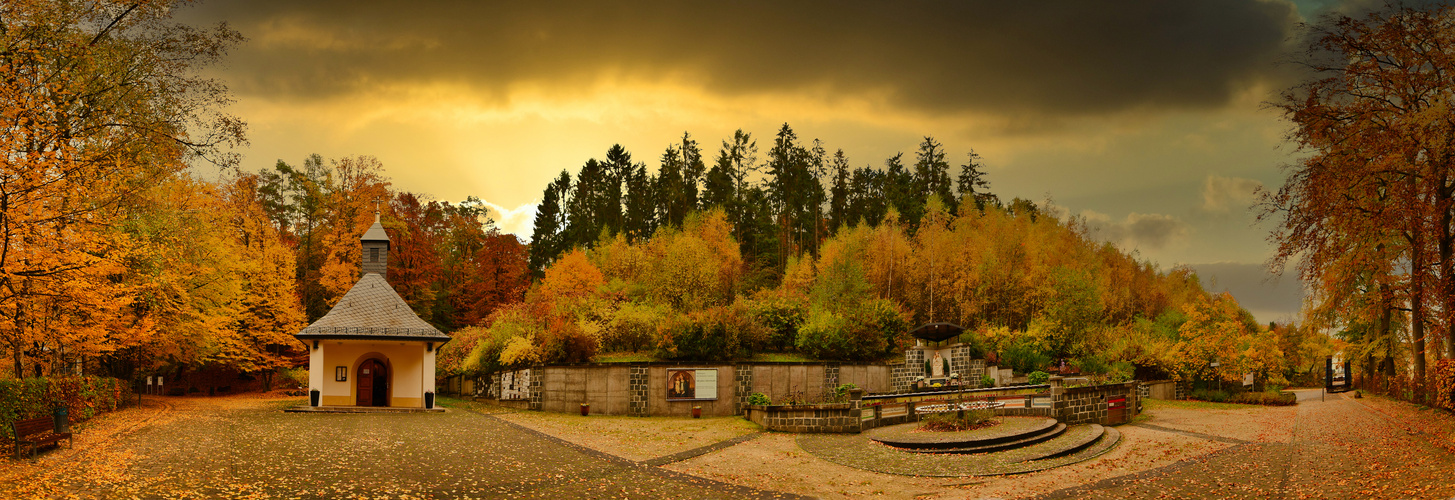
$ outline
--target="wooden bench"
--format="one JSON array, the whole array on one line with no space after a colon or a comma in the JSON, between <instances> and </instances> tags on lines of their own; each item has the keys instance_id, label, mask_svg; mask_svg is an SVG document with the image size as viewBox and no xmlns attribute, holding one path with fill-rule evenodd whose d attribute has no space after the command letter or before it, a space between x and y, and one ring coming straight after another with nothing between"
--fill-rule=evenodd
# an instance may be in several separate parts
<instances>
[{"instance_id":1,"label":"wooden bench","mask_svg":"<svg viewBox=\"0 0 1455 500\"><path fill-rule=\"evenodd\" d=\"M25 420L18 420L14 422L15 453L16 459L20 458L22 447L26 445L30 447L31 455L33 459L39 446L49 444L56 444L63 439L68 440L68 444L73 448L72 433L54 433L54 420L50 416Z\"/></svg>"}]
</instances>

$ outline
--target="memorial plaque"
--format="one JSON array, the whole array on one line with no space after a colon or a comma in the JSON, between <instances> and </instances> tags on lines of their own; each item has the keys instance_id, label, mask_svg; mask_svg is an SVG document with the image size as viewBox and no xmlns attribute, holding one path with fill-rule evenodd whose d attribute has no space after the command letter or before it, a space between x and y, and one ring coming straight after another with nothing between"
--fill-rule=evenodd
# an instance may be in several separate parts
<instances>
[{"instance_id":1,"label":"memorial plaque","mask_svg":"<svg viewBox=\"0 0 1455 500\"><path fill-rule=\"evenodd\" d=\"M679 400L717 400L717 369L668 369L666 399L670 401Z\"/></svg>"}]
</instances>

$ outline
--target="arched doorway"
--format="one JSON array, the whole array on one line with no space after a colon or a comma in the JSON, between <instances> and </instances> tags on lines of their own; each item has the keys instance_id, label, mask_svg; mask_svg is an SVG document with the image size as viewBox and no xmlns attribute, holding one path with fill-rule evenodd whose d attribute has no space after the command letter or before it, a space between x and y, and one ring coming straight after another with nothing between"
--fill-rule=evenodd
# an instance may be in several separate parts
<instances>
[{"instance_id":1,"label":"arched doorway","mask_svg":"<svg viewBox=\"0 0 1455 500\"><path fill-rule=\"evenodd\" d=\"M356 396L356 406L388 406L388 370L384 362L374 358L370 358L361 363L358 368L355 380L357 381Z\"/></svg>"}]
</instances>

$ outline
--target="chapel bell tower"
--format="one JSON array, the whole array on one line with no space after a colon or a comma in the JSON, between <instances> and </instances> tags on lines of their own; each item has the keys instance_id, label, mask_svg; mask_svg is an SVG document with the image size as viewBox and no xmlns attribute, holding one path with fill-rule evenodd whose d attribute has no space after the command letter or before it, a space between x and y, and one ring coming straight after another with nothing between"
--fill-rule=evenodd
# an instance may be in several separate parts
<instances>
[{"instance_id":1,"label":"chapel bell tower","mask_svg":"<svg viewBox=\"0 0 1455 500\"><path fill-rule=\"evenodd\" d=\"M387 279L387 266L388 252L390 244L388 236L380 222L379 215L376 211L374 222L361 237L362 253L361 277L369 273L375 273Z\"/></svg>"}]
</instances>

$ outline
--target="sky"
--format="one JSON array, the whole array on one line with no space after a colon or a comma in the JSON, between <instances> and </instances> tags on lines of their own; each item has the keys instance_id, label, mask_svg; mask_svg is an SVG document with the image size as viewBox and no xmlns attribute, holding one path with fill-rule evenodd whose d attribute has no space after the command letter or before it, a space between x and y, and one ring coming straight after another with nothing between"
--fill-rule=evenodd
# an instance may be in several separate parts
<instances>
[{"instance_id":1,"label":"sky","mask_svg":"<svg viewBox=\"0 0 1455 500\"><path fill-rule=\"evenodd\" d=\"M228 85L236 100L229 111L249 123L242 169L260 171L281 160L297 164L313 152L329 158L368 154L381 160L395 188L454 203L472 195L487 201L500 228L528 240L535 207L547 183L564 169L573 172L618 142L652 170L663 150L687 132L712 152L737 129L752 133L765 153L780 125L788 122L803 140L821 139L829 150L843 149L854 166L876 166L900 151L910 157L927 135L945 144L955 172L971 150L982 156L994 194L1032 199L1065 216L1083 216L1095 235L1164 268L1192 265L1212 292L1229 291L1262 322L1294 319L1303 299L1294 272L1269 274L1271 222L1257 222L1254 206L1259 189L1276 189L1299 152L1284 140L1290 125L1266 104L1305 77L1290 63L1300 45L1299 25L1330 12L1358 11L1361 5L1333 0L1066 1L820 2L567 2L210 0L177 10L177 20L198 26L225 22L248 39L208 73Z\"/></svg>"}]
</instances>

